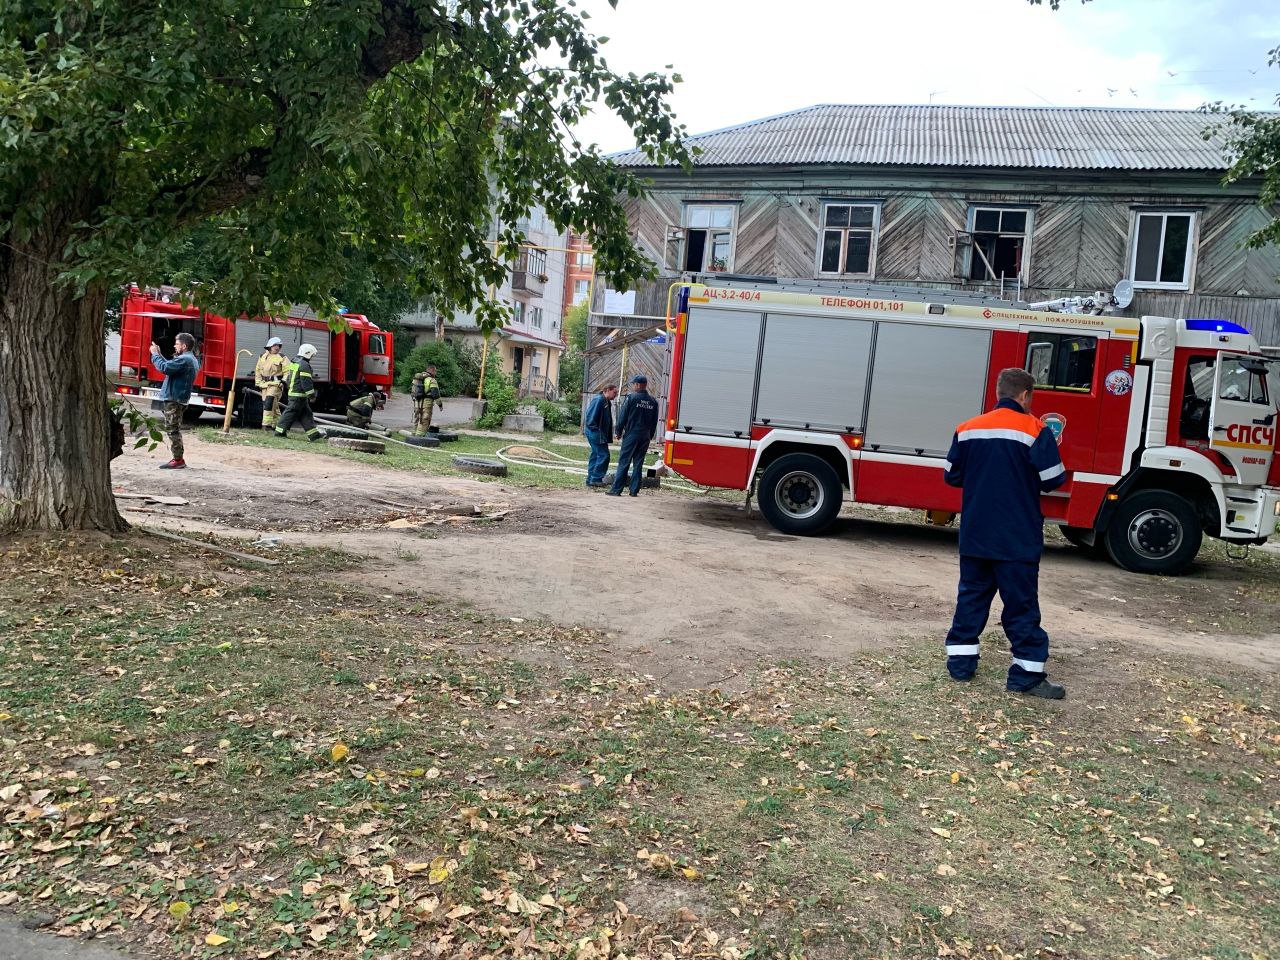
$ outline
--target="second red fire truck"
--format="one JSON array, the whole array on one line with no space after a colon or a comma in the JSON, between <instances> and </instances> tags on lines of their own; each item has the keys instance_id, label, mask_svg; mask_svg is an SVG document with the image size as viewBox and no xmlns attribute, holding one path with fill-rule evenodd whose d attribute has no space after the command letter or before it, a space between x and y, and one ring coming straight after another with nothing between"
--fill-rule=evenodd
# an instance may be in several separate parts
<instances>
[{"instance_id":1,"label":"second red fire truck","mask_svg":"<svg viewBox=\"0 0 1280 960\"><path fill-rule=\"evenodd\" d=\"M944 484L943 466L955 425L995 405L995 377L1005 367L1027 367L1035 377L1034 411L1055 431L1069 480L1042 500L1044 514L1073 544L1104 552L1125 570L1177 574L1195 558L1204 534L1237 544L1257 544L1274 534L1280 512L1280 460L1277 456L1276 367L1245 328L1225 321L1060 312L927 290L864 292L747 281L682 287L675 315L664 458L670 468L700 485L756 491L760 511L777 530L817 535L833 523L844 500L952 514L960 509L960 491Z\"/></svg>"},{"instance_id":2,"label":"second red fire truck","mask_svg":"<svg viewBox=\"0 0 1280 960\"><path fill-rule=\"evenodd\" d=\"M234 389L242 423L256 427L261 421L261 400L253 389L255 363L269 338L278 337L283 341L283 356L290 359L304 342L314 345L317 351L311 362L318 394L314 406L319 411L342 413L353 398L375 387L389 394L393 379L393 333L383 331L361 314L345 314L346 330L334 331L307 307L292 307L285 316L229 319L183 305L177 289L144 290L134 287L128 291L122 303L118 392L155 398L163 378L149 363L149 346L154 340L166 357L172 356L174 339L179 332L188 332L196 339L201 368L196 380L188 413L192 419L207 411L224 412L228 393Z\"/></svg>"}]
</instances>

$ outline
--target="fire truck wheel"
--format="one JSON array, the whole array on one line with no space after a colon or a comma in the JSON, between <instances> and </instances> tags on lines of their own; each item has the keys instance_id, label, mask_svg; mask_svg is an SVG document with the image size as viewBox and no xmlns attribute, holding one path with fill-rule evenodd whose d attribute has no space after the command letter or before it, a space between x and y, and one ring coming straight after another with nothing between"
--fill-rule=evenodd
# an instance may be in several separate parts
<instances>
[{"instance_id":1,"label":"fire truck wheel","mask_svg":"<svg viewBox=\"0 0 1280 960\"><path fill-rule=\"evenodd\" d=\"M784 533L799 535L817 535L826 530L836 520L843 498L842 484L834 468L824 460L812 454L792 453L780 457L765 470L759 486L758 501L760 511L772 526Z\"/></svg>"},{"instance_id":2,"label":"fire truck wheel","mask_svg":"<svg viewBox=\"0 0 1280 960\"><path fill-rule=\"evenodd\" d=\"M385 452L385 442L376 440L335 437L328 440L330 446L374 454L381 454Z\"/></svg>"},{"instance_id":3,"label":"fire truck wheel","mask_svg":"<svg viewBox=\"0 0 1280 960\"><path fill-rule=\"evenodd\" d=\"M1160 490L1146 490L1137 492L1120 503L1104 535L1107 552L1119 567L1134 572L1170 575L1180 573L1190 565L1198 553L1202 539L1202 529L1195 507L1180 495Z\"/></svg>"}]
</instances>

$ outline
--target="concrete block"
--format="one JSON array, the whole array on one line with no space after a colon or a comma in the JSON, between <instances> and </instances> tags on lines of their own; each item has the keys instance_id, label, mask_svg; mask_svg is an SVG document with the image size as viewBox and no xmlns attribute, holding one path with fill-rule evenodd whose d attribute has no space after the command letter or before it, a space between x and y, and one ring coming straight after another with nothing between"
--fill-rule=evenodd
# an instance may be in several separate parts
<instances>
[{"instance_id":1,"label":"concrete block","mask_svg":"<svg viewBox=\"0 0 1280 960\"><path fill-rule=\"evenodd\" d=\"M502 429L521 432L539 433L544 431L544 418L538 415L514 414L503 417Z\"/></svg>"}]
</instances>

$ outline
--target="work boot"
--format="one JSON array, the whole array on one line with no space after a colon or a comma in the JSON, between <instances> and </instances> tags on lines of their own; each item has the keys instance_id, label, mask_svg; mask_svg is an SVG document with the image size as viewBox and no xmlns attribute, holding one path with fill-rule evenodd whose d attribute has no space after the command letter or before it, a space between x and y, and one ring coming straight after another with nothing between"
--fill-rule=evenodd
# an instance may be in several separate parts
<instances>
[{"instance_id":1,"label":"work boot","mask_svg":"<svg viewBox=\"0 0 1280 960\"><path fill-rule=\"evenodd\" d=\"M606 495L611 496L618 497L622 496L620 491L606 490Z\"/></svg>"},{"instance_id":2,"label":"work boot","mask_svg":"<svg viewBox=\"0 0 1280 960\"><path fill-rule=\"evenodd\" d=\"M1064 699L1066 694L1065 687L1051 682L1047 677L1032 687L1025 690L1010 692L1018 692L1024 695L1046 699L1057 700Z\"/></svg>"},{"instance_id":3,"label":"work boot","mask_svg":"<svg viewBox=\"0 0 1280 960\"><path fill-rule=\"evenodd\" d=\"M185 459L174 459L160 465L160 469L186 469Z\"/></svg>"}]
</instances>

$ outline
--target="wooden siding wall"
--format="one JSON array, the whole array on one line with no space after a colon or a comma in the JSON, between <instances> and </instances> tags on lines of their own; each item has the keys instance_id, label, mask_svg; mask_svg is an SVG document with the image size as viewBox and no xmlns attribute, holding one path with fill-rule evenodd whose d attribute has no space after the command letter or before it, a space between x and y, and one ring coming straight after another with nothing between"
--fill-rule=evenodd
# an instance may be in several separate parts
<instances>
[{"instance_id":1,"label":"wooden siding wall","mask_svg":"<svg viewBox=\"0 0 1280 960\"><path fill-rule=\"evenodd\" d=\"M865 198L882 201L875 281L966 288L993 288L964 281L965 248L950 249L949 238L965 227L972 204L1030 204L1034 209L1028 283L1022 299L1041 299L1110 289L1128 273L1132 207L1161 205L1200 210L1193 292L1140 291L1128 313L1226 318L1246 325L1263 343L1280 344L1280 248L1244 249L1243 240L1272 216L1242 191L1232 196L1208 177L1198 181L1183 178L1166 186L1158 181L1032 184L987 178L974 184L912 182L909 175L896 174L894 182L861 176L841 180L828 171L823 176L780 174L775 179L736 177L705 168L677 184L657 183L648 196L626 202L632 227L641 248L662 268L662 278L638 290L636 314L662 315L668 286L676 273L678 245L666 241L668 226L679 226L685 202L722 200L739 203L733 270L742 274L815 279L821 202L830 198Z\"/></svg>"}]
</instances>

